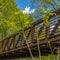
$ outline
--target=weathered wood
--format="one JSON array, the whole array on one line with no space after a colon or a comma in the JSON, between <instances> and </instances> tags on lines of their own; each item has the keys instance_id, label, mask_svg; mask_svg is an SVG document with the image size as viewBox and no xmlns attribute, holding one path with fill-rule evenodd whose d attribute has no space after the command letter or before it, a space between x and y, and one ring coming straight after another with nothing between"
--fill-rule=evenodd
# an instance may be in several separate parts
<instances>
[{"instance_id":1,"label":"weathered wood","mask_svg":"<svg viewBox=\"0 0 60 60\"><path fill-rule=\"evenodd\" d=\"M58 28L60 25L60 20L58 20L58 22L53 29L50 35L50 36L54 34L54 33Z\"/></svg>"},{"instance_id":2,"label":"weathered wood","mask_svg":"<svg viewBox=\"0 0 60 60\"><path fill-rule=\"evenodd\" d=\"M31 40L34 44L35 40L35 27L31 27Z\"/></svg>"},{"instance_id":3,"label":"weathered wood","mask_svg":"<svg viewBox=\"0 0 60 60\"><path fill-rule=\"evenodd\" d=\"M19 43L19 42L21 35L19 35L18 39L15 44L14 48L16 48L18 43Z\"/></svg>"},{"instance_id":4,"label":"weathered wood","mask_svg":"<svg viewBox=\"0 0 60 60\"><path fill-rule=\"evenodd\" d=\"M38 31L38 38L44 28L43 24L42 27L41 25Z\"/></svg>"}]
</instances>

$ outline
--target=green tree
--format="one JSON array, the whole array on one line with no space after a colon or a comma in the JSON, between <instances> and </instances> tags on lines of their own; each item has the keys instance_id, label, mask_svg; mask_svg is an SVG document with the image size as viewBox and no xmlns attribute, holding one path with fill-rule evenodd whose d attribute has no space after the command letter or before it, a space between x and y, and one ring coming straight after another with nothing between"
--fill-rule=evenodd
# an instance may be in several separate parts
<instances>
[{"instance_id":1,"label":"green tree","mask_svg":"<svg viewBox=\"0 0 60 60\"><path fill-rule=\"evenodd\" d=\"M0 0L0 37L2 38L6 36L7 35L7 31L9 28L8 24L11 23L9 21L13 20L12 15L13 17L13 12L15 11L16 7L15 1L13 0Z\"/></svg>"},{"instance_id":2,"label":"green tree","mask_svg":"<svg viewBox=\"0 0 60 60\"><path fill-rule=\"evenodd\" d=\"M1 39L14 33L16 33L20 30L24 30L23 29L28 27L29 26L30 26L31 21L32 23L32 18L29 17L31 16L27 14L23 14L23 13L20 9L16 8L17 4L16 6L15 0L0 0L0 37Z\"/></svg>"},{"instance_id":3,"label":"green tree","mask_svg":"<svg viewBox=\"0 0 60 60\"><path fill-rule=\"evenodd\" d=\"M38 0L36 1L36 0L31 0L32 3L33 4L35 5L36 4L37 5L37 9L34 14L33 14L35 18L36 17L39 18L38 16L40 16L40 18L42 18L43 22L45 26L49 26L51 24L49 23L49 17L54 14L56 15L55 13L52 13L52 11L56 10L58 6L57 6L56 0ZM53 6L53 8L50 7ZM58 0L57 1L58 2ZM37 3L39 3L37 4ZM57 6L57 7L56 6ZM50 9L51 8L51 9ZM53 9L54 8L54 9Z\"/></svg>"}]
</instances>

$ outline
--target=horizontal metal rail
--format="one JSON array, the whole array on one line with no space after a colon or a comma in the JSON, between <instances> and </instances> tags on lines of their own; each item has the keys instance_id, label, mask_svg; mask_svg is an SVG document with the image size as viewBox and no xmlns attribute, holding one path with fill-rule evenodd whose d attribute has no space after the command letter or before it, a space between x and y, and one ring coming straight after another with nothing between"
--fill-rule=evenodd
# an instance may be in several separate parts
<instances>
[{"instance_id":1,"label":"horizontal metal rail","mask_svg":"<svg viewBox=\"0 0 60 60\"><path fill-rule=\"evenodd\" d=\"M49 21L51 18L54 18L53 20L50 21L50 26L48 27L44 26L42 18L33 23L32 22L32 26L28 28L27 27L24 31L24 33L25 34L21 33L14 34L0 41L0 55L5 54L19 50L23 50L23 49L27 48L27 46L26 42L24 38L24 35L26 36L26 39L30 47L36 46L37 44L37 36L38 34L38 38L40 45L48 44L48 42L55 43L53 42L60 41L60 17L56 18L55 19L54 17L58 16L59 14L60 16L60 9L57 10L52 13L56 13L56 15L56 16L54 15L52 16L50 16ZM59 18L59 19L58 20L58 18Z\"/></svg>"}]
</instances>

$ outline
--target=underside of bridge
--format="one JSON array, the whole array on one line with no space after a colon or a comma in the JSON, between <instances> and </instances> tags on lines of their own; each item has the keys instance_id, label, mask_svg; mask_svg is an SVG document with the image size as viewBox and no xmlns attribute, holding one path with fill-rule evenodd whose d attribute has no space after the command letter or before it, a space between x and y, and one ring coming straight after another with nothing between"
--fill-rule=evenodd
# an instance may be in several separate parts
<instances>
[{"instance_id":1,"label":"underside of bridge","mask_svg":"<svg viewBox=\"0 0 60 60\"><path fill-rule=\"evenodd\" d=\"M1 41L0 42L0 58L1 60L4 59L4 60L7 59L15 58L14 59L16 58L29 57L31 57L32 55L35 56L39 56L39 51L41 55L44 56L51 54L59 54L55 51L60 50L60 9L59 9L56 11L55 12L58 16L59 17L54 16L50 16L50 20L52 17L55 19L51 20L50 21L50 26L47 27L43 25L42 19L40 19L33 23L32 26L24 30L24 34L22 33L20 33L14 34L6 38ZM26 37L25 34L25 33L27 33ZM37 30L37 34L36 32Z\"/></svg>"},{"instance_id":2,"label":"underside of bridge","mask_svg":"<svg viewBox=\"0 0 60 60\"><path fill-rule=\"evenodd\" d=\"M51 45L51 49L50 49L50 47L47 41L44 40L44 41L40 41L40 51L42 56L46 56L50 54L52 54L52 51L53 51L53 54L57 54L57 52L56 51L58 50L58 46L60 48L60 41L59 40L60 40L60 35L59 36L54 36L52 39L50 38L51 43L50 44ZM30 53L28 48L27 45L24 45L21 47L18 48L17 47L15 49L12 49L13 50L5 51L5 52L0 53L0 57L1 59L12 59L12 58L15 59L16 58L30 57ZM30 44L30 48L33 55L33 56L39 56L39 52L37 47L37 42L33 43ZM51 49L53 50L51 51ZM56 42L55 42L56 41ZM59 42L58 41L59 41Z\"/></svg>"}]
</instances>

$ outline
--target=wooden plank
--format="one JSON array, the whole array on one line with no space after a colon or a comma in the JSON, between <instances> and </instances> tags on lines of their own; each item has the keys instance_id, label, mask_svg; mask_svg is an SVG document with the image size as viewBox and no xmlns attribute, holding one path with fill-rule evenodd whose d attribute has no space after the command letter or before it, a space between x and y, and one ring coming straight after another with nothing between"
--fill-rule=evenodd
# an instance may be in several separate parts
<instances>
[{"instance_id":1,"label":"wooden plank","mask_svg":"<svg viewBox=\"0 0 60 60\"><path fill-rule=\"evenodd\" d=\"M15 51L20 50L27 48L27 46L22 46L24 47L19 47L15 49L10 50L3 52L0 53L0 55L3 54ZM50 42L53 42L60 41L60 35L56 36L54 36L54 37L49 39ZM43 45L49 43L45 40L38 41L41 42L38 44ZM32 43L34 44L29 44L30 47L37 46L37 43Z\"/></svg>"},{"instance_id":2,"label":"wooden plank","mask_svg":"<svg viewBox=\"0 0 60 60\"><path fill-rule=\"evenodd\" d=\"M57 30L60 25L60 20L58 20L58 22L55 26L51 32L50 36L54 35L55 31Z\"/></svg>"}]
</instances>

